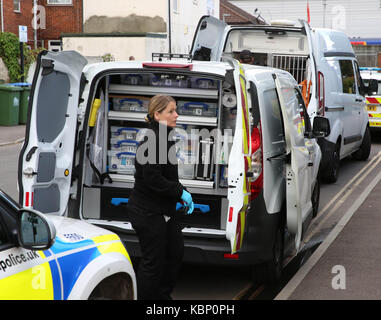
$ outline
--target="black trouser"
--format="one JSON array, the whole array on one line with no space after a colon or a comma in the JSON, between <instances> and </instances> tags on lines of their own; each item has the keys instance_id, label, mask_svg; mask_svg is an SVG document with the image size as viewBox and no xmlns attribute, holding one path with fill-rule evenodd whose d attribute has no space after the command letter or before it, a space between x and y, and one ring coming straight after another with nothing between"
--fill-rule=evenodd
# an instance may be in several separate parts
<instances>
[{"instance_id":1,"label":"black trouser","mask_svg":"<svg viewBox=\"0 0 381 320\"><path fill-rule=\"evenodd\" d=\"M133 227L135 230L139 239L141 251L141 258L137 272L137 281L138 299L150 300L151 299L171 299L170 295L174 288L182 261L184 249L184 242L181 227L173 216L167 223L162 215L150 214L139 209L134 206L130 206L128 214Z\"/></svg>"}]
</instances>

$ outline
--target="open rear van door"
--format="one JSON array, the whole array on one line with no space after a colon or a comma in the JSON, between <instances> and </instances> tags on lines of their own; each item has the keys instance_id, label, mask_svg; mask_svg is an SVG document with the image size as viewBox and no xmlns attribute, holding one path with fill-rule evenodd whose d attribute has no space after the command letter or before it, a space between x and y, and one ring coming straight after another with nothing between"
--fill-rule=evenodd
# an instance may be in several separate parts
<instances>
[{"instance_id":1,"label":"open rear van door","mask_svg":"<svg viewBox=\"0 0 381 320\"><path fill-rule=\"evenodd\" d=\"M87 63L86 59L75 51L49 52L45 51L38 56L37 65L30 95L28 120L25 141L19 157L18 181L19 185L19 201L22 206L33 208L47 214L63 215L66 211L71 183L74 150L76 134L77 117L80 94L82 71Z\"/></svg>"},{"instance_id":2,"label":"open rear van door","mask_svg":"<svg viewBox=\"0 0 381 320\"><path fill-rule=\"evenodd\" d=\"M229 26L224 22L211 16L203 16L200 20L195 33L192 45L191 52L190 52L194 60L209 61L220 61L226 36L225 35L225 29Z\"/></svg>"},{"instance_id":3,"label":"open rear van door","mask_svg":"<svg viewBox=\"0 0 381 320\"><path fill-rule=\"evenodd\" d=\"M246 217L249 204L250 194L250 184L248 174L251 168L251 153L250 130L250 119L246 87L246 81L244 77L242 69L235 62L234 74L234 78L236 86L237 98L237 111L236 124L232 147L230 152L228 166L228 202L229 202L226 227L226 238L230 241L232 254L236 252L241 248L243 243L246 223Z\"/></svg>"}]
</instances>

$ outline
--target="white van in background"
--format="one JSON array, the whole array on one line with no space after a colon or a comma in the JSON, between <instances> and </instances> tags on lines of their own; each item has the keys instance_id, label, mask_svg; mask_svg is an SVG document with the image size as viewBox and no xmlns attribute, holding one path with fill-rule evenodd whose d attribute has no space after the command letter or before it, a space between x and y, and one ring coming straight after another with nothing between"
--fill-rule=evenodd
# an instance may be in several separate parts
<instances>
[{"instance_id":1,"label":"white van in background","mask_svg":"<svg viewBox=\"0 0 381 320\"><path fill-rule=\"evenodd\" d=\"M301 21L302 27L279 25L255 25L251 26L243 25L231 26L222 21L210 16L205 16L200 19L192 45L191 52L194 60L213 61L219 61L227 57L232 57L237 59L240 52L245 49L251 51L254 56L255 64L283 69L291 73L302 88L303 96L311 119L318 115L327 117L330 122L331 132L329 136L318 140L323 156L321 167L322 177L329 182L335 182L338 178L340 163L340 159L351 155L360 160L366 160L370 153L371 143L364 95L365 91L360 75L358 63L348 37L342 32L329 29L311 29L307 22Z\"/></svg>"}]
</instances>

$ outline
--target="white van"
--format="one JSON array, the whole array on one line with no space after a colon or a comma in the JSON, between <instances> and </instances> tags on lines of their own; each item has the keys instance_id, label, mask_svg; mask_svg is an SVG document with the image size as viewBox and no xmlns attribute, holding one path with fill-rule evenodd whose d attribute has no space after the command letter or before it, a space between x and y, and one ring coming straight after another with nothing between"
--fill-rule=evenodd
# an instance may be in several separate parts
<instances>
[{"instance_id":1,"label":"white van","mask_svg":"<svg viewBox=\"0 0 381 320\"><path fill-rule=\"evenodd\" d=\"M213 61L219 61L227 57L238 58L239 53L243 50L250 50L254 55L255 65L269 66L289 71L303 88L303 95L311 120L317 115L326 116L330 120L331 134L327 137L318 141L323 153L321 172L326 181L334 182L338 179L340 159L351 155L360 160L366 160L370 153L371 143L364 95L365 91L361 80L358 63L348 37L342 32L329 29L311 29L307 22L301 21L301 27L279 25L231 26L222 21L210 16L205 16L200 19L193 42L191 52L194 60Z\"/></svg>"},{"instance_id":2,"label":"white van","mask_svg":"<svg viewBox=\"0 0 381 320\"><path fill-rule=\"evenodd\" d=\"M313 130L298 86L291 74L277 69L249 66L243 67L234 59L224 62L205 62L185 60L156 62L111 62L88 65L83 57L76 52L64 51L59 53L45 52L40 54L31 90L26 137L19 159L19 175L20 203L48 214L74 217L114 231L119 235L132 256L140 256L138 240L123 207L134 184L134 165L137 141L144 131L148 99L157 94L169 94L177 100L178 127L173 138L178 139L179 177L182 184L191 192L196 208L192 215L179 215L185 238L185 261L219 264L254 265L265 263L269 274L279 276L284 249L297 253L304 233L313 217L317 213L320 193L318 175L321 153L315 138L329 134L329 122L323 117L315 117ZM196 139L185 139L188 143L182 144L182 138L196 135ZM184 161L183 156L197 161Z\"/></svg>"}]
</instances>

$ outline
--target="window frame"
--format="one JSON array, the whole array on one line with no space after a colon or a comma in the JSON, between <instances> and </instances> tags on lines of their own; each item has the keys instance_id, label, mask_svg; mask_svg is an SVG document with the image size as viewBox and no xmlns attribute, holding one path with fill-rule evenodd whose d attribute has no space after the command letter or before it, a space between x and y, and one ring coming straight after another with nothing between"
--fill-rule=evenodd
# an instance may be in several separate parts
<instances>
[{"instance_id":1,"label":"window frame","mask_svg":"<svg viewBox=\"0 0 381 320\"><path fill-rule=\"evenodd\" d=\"M298 97L299 106L301 106L303 110L303 116L301 113L301 116L304 120L304 133L305 137L311 134L312 134L312 126L310 118L306 108L302 93L301 92L299 88L300 87L295 87L295 90Z\"/></svg>"},{"instance_id":2,"label":"window frame","mask_svg":"<svg viewBox=\"0 0 381 320\"><path fill-rule=\"evenodd\" d=\"M73 4L73 0L55 0L56 1L70 1L70 3L61 3L53 2L53 3L50 1L55 1L53 0L46 0L46 4L50 6L72 6Z\"/></svg>"},{"instance_id":3,"label":"window frame","mask_svg":"<svg viewBox=\"0 0 381 320\"><path fill-rule=\"evenodd\" d=\"M13 11L17 13L21 13L21 0L13 0ZM18 9L15 8L15 5L18 4Z\"/></svg>"},{"instance_id":4,"label":"window frame","mask_svg":"<svg viewBox=\"0 0 381 320\"><path fill-rule=\"evenodd\" d=\"M339 63L340 73L342 84L342 93L345 94L357 94L357 85L355 75L355 71L352 59L339 59L338 61ZM344 79L343 72L343 68L342 63L346 62L345 63L349 62L352 68L353 82L351 86L348 86L348 90L350 88L352 88L352 92L348 92L344 91L345 84L344 83L345 77Z\"/></svg>"}]
</instances>

